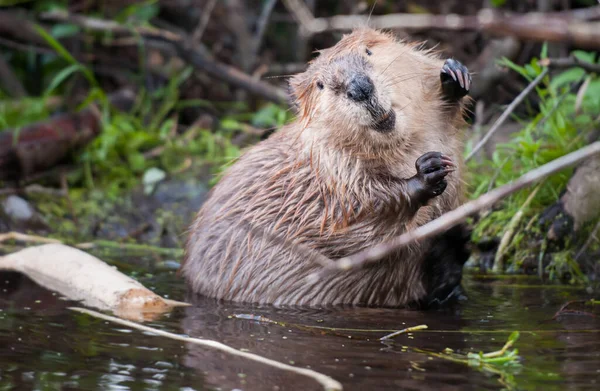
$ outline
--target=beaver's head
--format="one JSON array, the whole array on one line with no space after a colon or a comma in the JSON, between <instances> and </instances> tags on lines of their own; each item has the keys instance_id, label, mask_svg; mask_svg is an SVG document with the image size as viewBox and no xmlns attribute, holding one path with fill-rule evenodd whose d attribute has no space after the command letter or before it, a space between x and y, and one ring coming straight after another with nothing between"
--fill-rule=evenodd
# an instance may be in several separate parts
<instances>
[{"instance_id":1,"label":"beaver's head","mask_svg":"<svg viewBox=\"0 0 600 391\"><path fill-rule=\"evenodd\" d=\"M420 110L430 100L439 100L439 72L442 62L428 53L418 50L416 46L400 42L388 34L370 29L361 29L344 36L340 42L333 47L322 51L304 73L294 76L291 81L291 87L297 104L299 118L312 137L325 138L342 146L355 146L359 143L366 143L371 146L393 143L408 139L411 132L419 131L413 117L425 114Z\"/></svg>"}]
</instances>

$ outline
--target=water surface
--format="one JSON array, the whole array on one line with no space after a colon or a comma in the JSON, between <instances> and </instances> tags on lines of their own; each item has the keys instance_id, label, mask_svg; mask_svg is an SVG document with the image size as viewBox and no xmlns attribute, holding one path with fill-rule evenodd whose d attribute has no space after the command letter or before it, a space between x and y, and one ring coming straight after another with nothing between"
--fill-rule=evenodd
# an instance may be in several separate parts
<instances>
[{"instance_id":1,"label":"water surface","mask_svg":"<svg viewBox=\"0 0 600 391\"><path fill-rule=\"evenodd\" d=\"M600 323L594 309L575 303L559 316L554 316L567 301L591 298L585 291L562 286L541 286L535 280L509 279L482 279L467 276L465 286L468 299L449 309L428 312L371 308L283 309L218 303L208 299L196 300L194 307L178 309L147 324L175 333L211 339L298 367L309 367L341 382L346 390L470 390L495 389L596 390L600 381ZM10 272L0 275L0 389L77 390L99 389L132 390L158 389L171 390L321 390L321 386L309 378L209 349L147 334L68 310L73 304L39 287L25 277ZM447 347L461 353L499 350L514 329L522 332L516 346L523 360L521 367L493 373L431 356L422 351L441 352ZM149 287L174 299L185 299L183 284L170 271L141 280ZM395 330L426 323L428 330L400 336L391 341L381 342L379 338ZM263 316L280 324L240 318L236 315Z\"/></svg>"}]
</instances>

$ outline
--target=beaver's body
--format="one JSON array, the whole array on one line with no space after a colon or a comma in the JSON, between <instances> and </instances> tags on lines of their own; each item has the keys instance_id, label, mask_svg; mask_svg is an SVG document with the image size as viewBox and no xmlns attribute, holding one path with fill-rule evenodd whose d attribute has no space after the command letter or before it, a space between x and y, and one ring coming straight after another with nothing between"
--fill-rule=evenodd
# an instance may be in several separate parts
<instances>
[{"instance_id":1,"label":"beaver's body","mask_svg":"<svg viewBox=\"0 0 600 391\"><path fill-rule=\"evenodd\" d=\"M426 265L429 242L417 244L397 252L382 261L363 268L335 274L309 283L306 277L321 268L314 256L317 252L331 259L336 259L374 245L417 227L458 206L462 201L461 164L449 162L460 160L463 147L459 130L462 123L460 99L464 93L453 84L442 85L439 74L445 62L412 46L394 41L390 36L371 30L361 30L347 36L333 48L323 52L305 73L295 77L292 83L299 107L299 119L247 151L225 174L200 211L191 229L182 272L195 292L222 299L247 302L308 305L345 304L399 306L422 301L435 289L430 282L439 280L423 275L433 268ZM455 69L465 93L470 81Z\"/></svg>"}]
</instances>

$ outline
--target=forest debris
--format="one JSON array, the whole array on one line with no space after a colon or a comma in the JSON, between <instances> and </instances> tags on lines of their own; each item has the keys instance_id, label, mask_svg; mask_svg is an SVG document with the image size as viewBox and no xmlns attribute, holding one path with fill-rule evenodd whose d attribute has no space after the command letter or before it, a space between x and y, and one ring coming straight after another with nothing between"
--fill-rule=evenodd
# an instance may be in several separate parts
<instances>
[{"instance_id":1,"label":"forest debris","mask_svg":"<svg viewBox=\"0 0 600 391\"><path fill-rule=\"evenodd\" d=\"M586 223L600 217L600 156L594 156L582 163L576 170L574 174L567 184L567 190L561 198L565 210L574 220L574 228L577 230Z\"/></svg>"},{"instance_id":2,"label":"forest debris","mask_svg":"<svg viewBox=\"0 0 600 391\"><path fill-rule=\"evenodd\" d=\"M505 68L498 65L498 61L504 58L512 60L517 56L521 48L520 42L516 39L512 37L506 37L502 39L492 40L475 61L474 63L469 64L469 69L477 70L477 82L473 84L469 93L472 98L477 99L484 97L485 94L489 94L492 87L499 83L502 79L506 77L506 72Z\"/></svg>"},{"instance_id":3,"label":"forest debris","mask_svg":"<svg viewBox=\"0 0 600 391\"><path fill-rule=\"evenodd\" d=\"M254 35L252 42L252 47L250 51L250 57L249 62L251 66L255 65L257 56L265 34L270 16L278 0L268 0L265 1L261 12L257 22L256 23L256 32Z\"/></svg>"},{"instance_id":4,"label":"forest debris","mask_svg":"<svg viewBox=\"0 0 600 391\"><path fill-rule=\"evenodd\" d=\"M425 239L441 233L462 222L469 216L489 207L511 194L565 168L576 164L593 156L600 154L600 140L590 145L556 159L525 174L516 180L481 196L477 199L466 203L450 212L444 214L438 218L411 231L405 233L390 240L335 261L330 260L322 270L308 277L311 281L335 270L348 270L366 265L377 261L394 251L416 241Z\"/></svg>"},{"instance_id":5,"label":"forest debris","mask_svg":"<svg viewBox=\"0 0 600 391\"><path fill-rule=\"evenodd\" d=\"M25 89L19 80L10 66L3 57L0 56L0 83L4 88L12 97L17 98L21 98L26 97L27 93Z\"/></svg>"},{"instance_id":6,"label":"forest debris","mask_svg":"<svg viewBox=\"0 0 600 391\"><path fill-rule=\"evenodd\" d=\"M301 0L284 0L285 5L300 25L305 35L312 35L328 31L352 30L358 27L365 26L380 29L400 29L423 30L427 29L464 30L478 30L495 35L510 36L528 40L556 42L569 42L581 47L600 48L600 22L586 22L600 16L600 6L587 8L585 14L578 11L548 12L533 12L522 14L496 11L484 8L475 15L466 16L454 14L443 15L421 14L389 14L380 16L354 15L343 15L326 18L315 18L306 5Z\"/></svg>"},{"instance_id":7,"label":"forest debris","mask_svg":"<svg viewBox=\"0 0 600 391\"><path fill-rule=\"evenodd\" d=\"M29 230L44 229L48 229L47 223L42 215L26 200L14 194L8 196L0 201L0 216L5 217L10 223L11 229Z\"/></svg>"},{"instance_id":8,"label":"forest debris","mask_svg":"<svg viewBox=\"0 0 600 391\"><path fill-rule=\"evenodd\" d=\"M76 148L82 147L96 137L101 131L100 115L98 107L93 105L88 108L77 113L65 113L37 123L16 130L0 132L0 179L19 179L53 167L67 156L69 152ZM109 100L114 106L123 111L127 111L132 107L135 96L131 90L122 90L110 96Z\"/></svg>"},{"instance_id":9,"label":"forest debris","mask_svg":"<svg viewBox=\"0 0 600 391\"><path fill-rule=\"evenodd\" d=\"M428 325L420 325L416 326L410 327L392 333L380 338L380 341L391 339L399 335L416 331L428 329Z\"/></svg>"},{"instance_id":10,"label":"forest debris","mask_svg":"<svg viewBox=\"0 0 600 391\"><path fill-rule=\"evenodd\" d=\"M134 33L149 41L168 43L167 48L160 46L156 48L160 50L170 50L174 49L178 56L196 69L201 70L214 77L225 82L276 103L283 104L288 104L288 96L285 91L262 81L256 80L238 69L210 58L208 54L203 51L188 37L179 35L172 32L154 28L130 27L120 25L116 22L63 12L51 12L42 14L41 19L57 22L69 22L94 31L112 32L130 35Z\"/></svg>"},{"instance_id":11,"label":"forest debris","mask_svg":"<svg viewBox=\"0 0 600 391\"><path fill-rule=\"evenodd\" d=\"M490 129L486 134L473 149L465 159L466 162L476 155L478 151L482 148L516 108L525 98L543 79L547 74L550 68L546 68L512 101L512 102L504 111L501 116L497 119Z\"/></svg>"},{"instance_id":12,"label":"forest debris","mask_svg":"<svg viewBox=\"0 0 600 391\"><path fill-rule=\"evenodd\" d=\"M581 60L573 56L569 57L561 58L546 58L540 59L539 64L542 66L546 66L555 69L563 69L577 67L582 69L589 73L600 73L600 64L596 64Z\"/></svg>"},{"instance_id":13,"label":"forest debris","mask_svg":"<svg viewBox=\"0 0 600 391\"><path fill-rule=\"evenodd\" d=\"M50 290L55 291L71 300L80 301L85 305L104 310L109 310L120 316L128 319L145 320L152 319L176 306L184 306L189 304L164 299L146 288L140 283L127 276L95 257L78 249L61 244L54 243L27 248L0 258L0 270L16 271L24 274L40 285Z\"/></svg>"},{"instance_id":14,"label":"forest debris","mask_svg":"<svg viewBox=\"0 0 600 391\"><path fill-rule=\"evenodd\" d=\"M495 257L493 268L493 272L500 273L504 271L504 256L511 242L517 228L524 214L524 212L536 195L540 188L539 184L531 193L515 215L511 219L503 235L497 251Z\"/></svg>"},{"instance_id":15,"label":"forest debris","mask_svg":"<svg viewBox=\"0 0 600 391\"><path fill-rule=\"evenodd\" d=\"M309 377L321 384L326 391L335 391L344 389L338 381L330 377L310 369L297 367L283 363L245 351L238 350L222 343L212 340L185 336L150 327L133 322L102 314L91 310L74 307L69 308L77 312L83 313L96 318L108 321L138 330L146 332L151 335L164 337L183 342L202 346L215 349L225 353L255 361L275 368Z\"/></svg>"},{"instance_id":16,"label":"forest debris","mask_svg":"<svg viewBox=\"0 0 600 391\"><path fill-rule=\"evenodd\" d=\"M207 4L203 7L200 20L197 26L192 35L193 42L197 44L201 42L201 39L210 19L213 10L216 4L217 0L208 0Z\"/></svg>"},{"instance_id":17,"label":"forest debris","mask_svg":"<svg viewBox=\"0 0 600 391\"><path fill-rule=\"evenodd\" d=\"M60 241L56 239L38 236L32 235L23 234L18 232L10 232L6 233L0 234L0 243L10 240L33 243L60 243Z\"/></svg>"},{"instance_id":18,"label":"forest debris","mask_svg":"<svg viewBox=\"0 0 600 391\"><path fill-rule=\"evenodd\" d=\"M600 240L597 235L600 231L600 219L590 234L588 238L584 244L578 252L575 258L575 261L578 261L581 256L582 256L592 243L594 241L600 242Z\"/></svg>"}]
</instances>

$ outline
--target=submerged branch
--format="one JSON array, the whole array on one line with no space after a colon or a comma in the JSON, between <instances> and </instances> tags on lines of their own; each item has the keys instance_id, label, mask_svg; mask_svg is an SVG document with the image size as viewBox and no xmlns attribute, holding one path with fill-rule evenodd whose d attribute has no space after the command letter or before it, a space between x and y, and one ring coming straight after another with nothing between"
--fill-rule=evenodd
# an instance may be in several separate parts
<instances>
[{"instance_id":1,"label":"submerged branch","mask_svg":"<svg viewBox=\"0 0 600 391\"><path fill-rule=\"evenodd\" d=\"M336 261L332 261L321 271L308 277L313 280L320 278L329 273L336 270L348 270L366 265L377 261L389 254L411 243L434 236L464 221L468 217L480 211L489 207L508 196L542 179L563 169L574 165L594 155L600 154L600 141L554 160L525 174L518 179L510 183L483 195L477 199L466 203L461 206L414 230L405 233L395 238Z\"/></svg>"}]
</instances>

